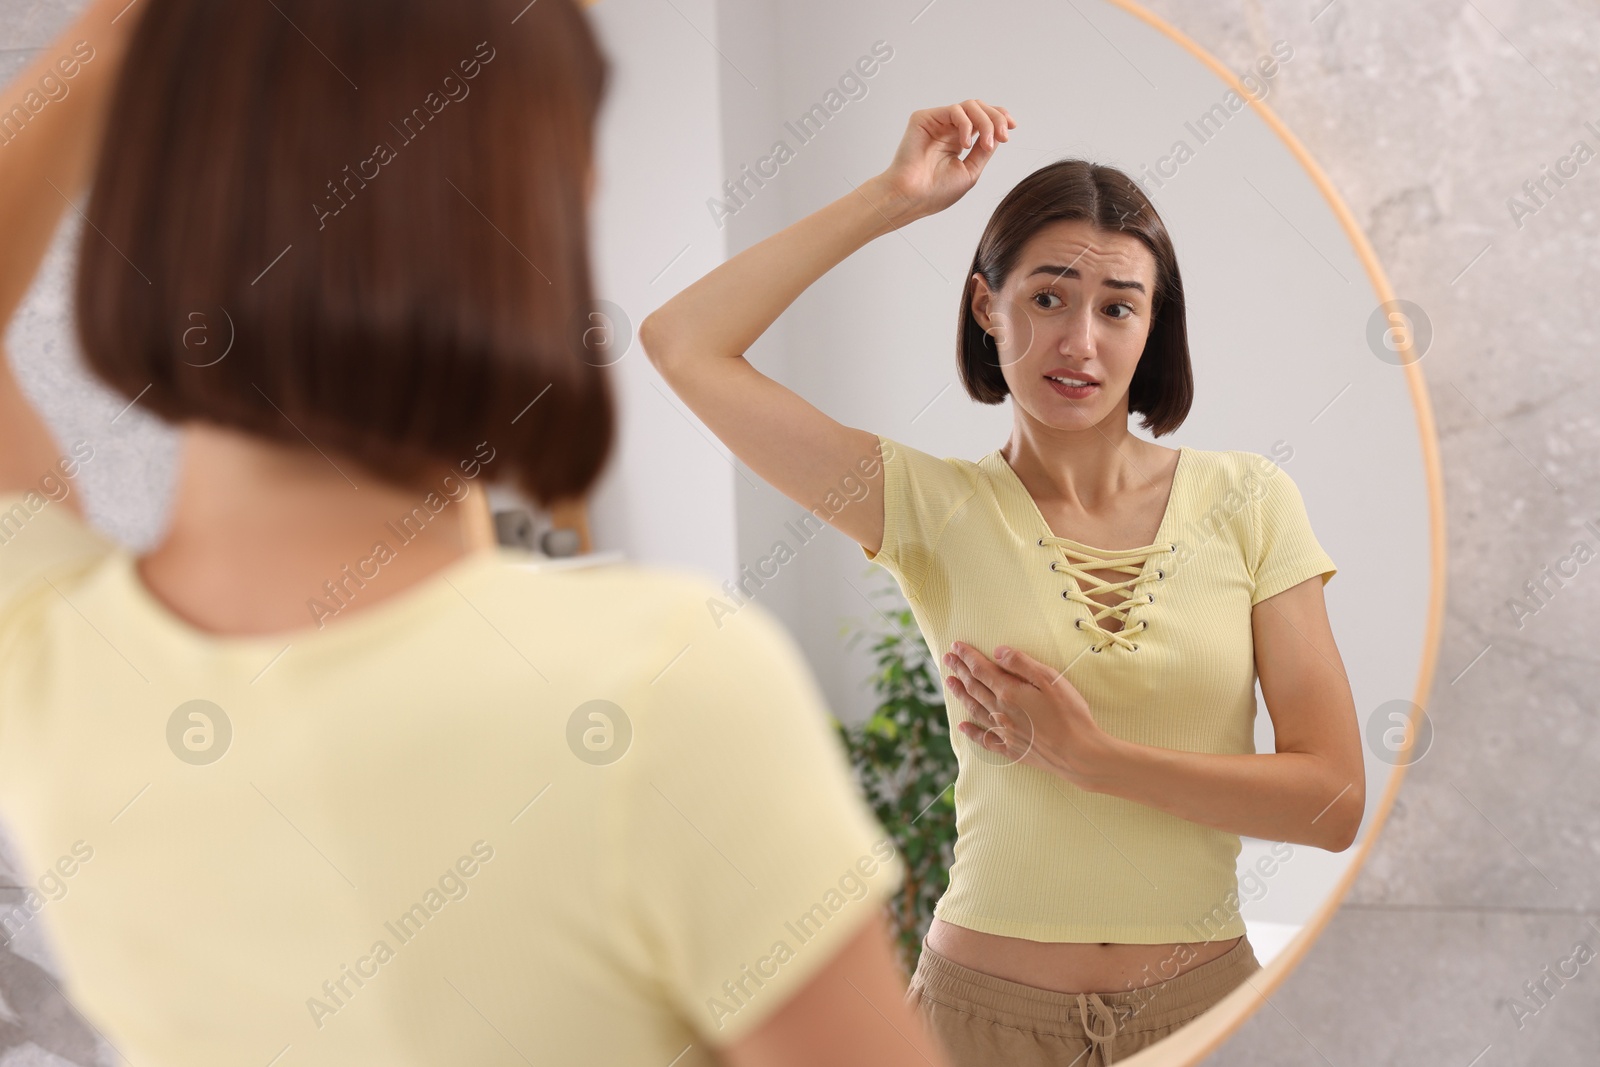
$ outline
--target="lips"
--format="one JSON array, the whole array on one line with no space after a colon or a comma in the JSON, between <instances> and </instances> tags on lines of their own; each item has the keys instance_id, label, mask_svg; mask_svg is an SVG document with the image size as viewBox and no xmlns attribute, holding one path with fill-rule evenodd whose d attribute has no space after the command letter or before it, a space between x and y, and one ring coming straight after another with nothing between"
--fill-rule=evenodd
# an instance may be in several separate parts
<instances>
[{"instance_id":1,"label":"lips","mask_svg":"<svg viewBox=\"0 0 1600 1067\"><path fill-rule=\"evenodd\" d=\"M1093 395L1100 386L1098 382L1086 379L1072 379L1080 381L1087 381L1088 384L1073 386L1052 376L1046 376L1046 380L1052 390L1066 398L1074 400L1081 400Z\"/></svg>"}]
</instances>

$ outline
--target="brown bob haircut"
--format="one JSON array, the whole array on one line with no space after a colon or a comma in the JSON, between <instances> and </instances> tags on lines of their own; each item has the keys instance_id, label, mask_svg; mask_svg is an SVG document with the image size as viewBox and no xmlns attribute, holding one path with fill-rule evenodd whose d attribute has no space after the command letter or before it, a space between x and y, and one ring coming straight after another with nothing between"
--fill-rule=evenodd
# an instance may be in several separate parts
<instances>
[{"instance_id":1,"label":"brown bob haircut","mask_svg":"<svg viewBox=\"0 0 1600 1067\"><path fill-rule=\"evenodd\" d=\"M1124 232L1140 240L1151 251L1156 264L1150 333L1129 388L1128 411L1142 415L1142 425L1157 437L1172 432L1184 422L1193 400L1193 377L1188 348L1183 288L1174 249L1164 224L1137 184L1120 170L1079 160L1061 160L1036 170L1011 189L995 209L979 241L961 298L957 362L968 395L984 404L1000 404L1009 394L993 339L976 320L972 308L979 273L991 290L998 292L1015 268L1026 242L1046 226L1061 220L1082 220L1107 233Z\"/></svg>"},{"instance_id":2,"label":"brown bob haircut","mask_svg":"<svg viewBox=\"0 0 1600 1067\"><path fill-rule=\"evenodd\" d=\"M607 61L577 0L272 0L146 0L110 110L80 249L76 324L88 364L105 382L169 422L206 422L350 458L392 483L415 488L472 459L483 441L495 450L489 481L510 479L539 505L581 496L598 480L613 443L613 404L603 359L588 346L593 306L587 231L587 195L596 120L609 76Z\"/></svg>"}]
</instances>

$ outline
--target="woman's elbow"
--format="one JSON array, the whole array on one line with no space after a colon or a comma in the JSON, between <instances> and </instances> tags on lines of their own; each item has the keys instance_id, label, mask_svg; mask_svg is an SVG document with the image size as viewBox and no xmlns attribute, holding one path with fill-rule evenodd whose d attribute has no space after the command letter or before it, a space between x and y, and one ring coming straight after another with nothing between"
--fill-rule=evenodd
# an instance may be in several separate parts
<instances>
[{"instance_id":1,"label":"woman's elbow","mask_svg":"<svg viewBox=\"0 0 1600 1067\"><path fill-rule=\"evenodd\" d=\"M668 357L669 335L665 329L665 325L658 317L658 312L653 312L640 322L637 333L637 340L652 365L659 371L664 372Z\"/></svg>"},{"instance_id":2,"label":"woman's elbow","mask_svg":"<svg viewBox=\"0 0 1600 1067\"><path fill-rule=\"evenodd\" d=\"M1356 842L1365 812L1365 791L1363 782L1357 780L1339 799L1336 804L1327 814L1332 815L1337 811L1337 817L1328 825L1332 836L1322 845L1328 852L1344 852Z\"/></svg>"}]
</instances>

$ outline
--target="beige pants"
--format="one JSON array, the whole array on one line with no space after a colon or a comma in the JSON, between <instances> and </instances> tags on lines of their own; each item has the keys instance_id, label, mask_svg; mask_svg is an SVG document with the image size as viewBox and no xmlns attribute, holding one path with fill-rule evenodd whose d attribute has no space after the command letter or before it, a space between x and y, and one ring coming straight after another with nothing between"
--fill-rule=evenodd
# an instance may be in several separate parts
<instances>
[{"instance_id":1,"label":"beige pants","mask_svg":"<svg viewBox=\"0 0 1600 1067\"><path fill-rule=\"evenodd\" d=\"M1121 993L1060 993L1002 979L960 965L924 946L906 998L944 1046L954 1067L1102 1067L1127 1057L1171 1034L1221 1000L1249 975L1261 968L1245 936L1227 953L1169 979Z\"/></svg>"}]
</instances>

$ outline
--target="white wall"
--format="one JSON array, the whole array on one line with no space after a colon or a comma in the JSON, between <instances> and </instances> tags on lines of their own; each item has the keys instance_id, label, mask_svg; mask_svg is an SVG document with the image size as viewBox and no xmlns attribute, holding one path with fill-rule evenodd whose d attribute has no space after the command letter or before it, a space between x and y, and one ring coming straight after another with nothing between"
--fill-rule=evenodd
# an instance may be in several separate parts
<instances>
[{"instance_id":1,"label":"white wall","mask_svg":"<svg viewBox=\"0 0 1600 1067\"><path fill-rule=\"evenodd\" d=\"M619 436L611 465L592 500L592 521L598 549L619 549L638 561L689 566L715 575L735 571L735 469L726 449L685 408L650 365L636 338L637 326L649 312L725 258L724 238L699 200L720 182L722 117L719 102L719 56L707 39L717 40L716 14L711 0L675 0L670 4L632 0L608 0L589 9L612 63L612 80L602 118L593 234L596 294L625 309L635 335L633 346L612 369L619 409Z\"/></svg>"}]
</instances>

